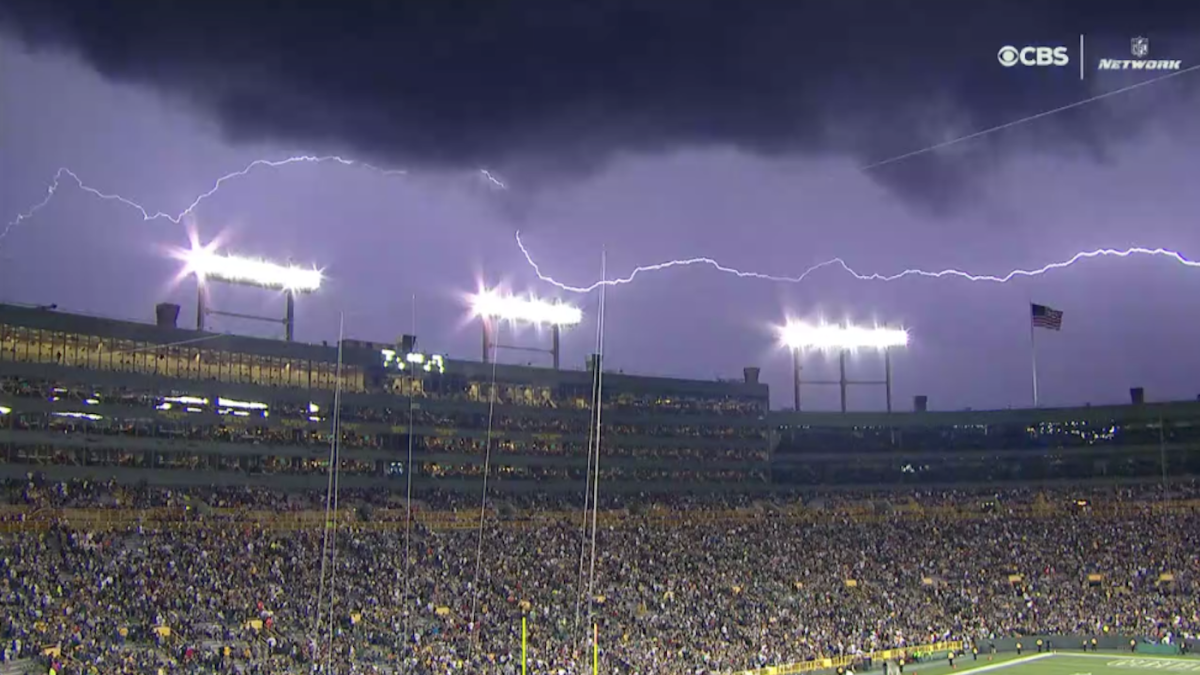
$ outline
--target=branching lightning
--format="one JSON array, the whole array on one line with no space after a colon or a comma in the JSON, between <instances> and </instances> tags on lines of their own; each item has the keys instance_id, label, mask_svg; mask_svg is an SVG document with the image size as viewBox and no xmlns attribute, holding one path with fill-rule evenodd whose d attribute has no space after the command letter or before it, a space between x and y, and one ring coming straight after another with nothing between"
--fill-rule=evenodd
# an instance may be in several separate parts
<instances>
[{"instance_id":1,"label":"branching lightning","mask_svg":"<svg viewBox=\"0 0 1200 675\"><path fill-rule=\"evenodd\" d=\"M492 173L486 169L480 169L479 171L481 176L495 187L503 190L507 190L507 185Z\"/></svg>"},{"instance_id":2,"label":"branching lightning","mask_svg":"<svg viewBox=\"0 0 1200 675\"><path fill-rule=\"evenodd\" d=\"M102 200L119 202L138 211L145 221L164 219L178 225L206 200L216 194L227 181L245 176L258 167L277 168L297 163L336 163L343 166L365 168L383 176L406 176L408 171L399 169L384 169L368 163L333 155L323 156L301 155L279 160L258 159L251 162L240 170L226 174L218 178L210 189L200 194L182 211L174 215L160 211L152 213L148 208L119 194L107 193L88 185L73 171L66 167L58 168L43 199L7 223L0 233L0 243L16 227L33 216L51 202L66 178L72 180L79 189ZM480 169L479 174L493 186L500 189L507 189L505 183L487 169Z\"/></svg>"},{"instance_id":3,"label":"branching lightning","mask_svg":"<svg viewBox=\"0 0 1200 675\"><path fill-rule=\"evenodd\" d=\"M1188 267L1200 267L1200 262L1189 260L1178 252L1162 248L1135 247L1122 250L1112 249L1099 249L1078 252L1065 261L1051 263L1036 269L1016 269L1002 275L979 275L955 269L936 271L909 269L893 274L863 274L854 270L841 258L833 258L809 267L797 276L791 277L744 271L723 265L714 259L703 257L672 260L656 264L637 267L626 277L599 281L587 286L570 286L544 274L516 232L516 242L526 260L540 280L567 292L588 293L602 286L614 286L632 283L639 274L695 265L703 265L740 278L749 278L784 283L801 283L810 275L825 267L837 267L860 281L893 281L912 276L933 278L956 277L975 282L1005 283L1019 277L1039 276L1047 272L1068 267L1081 260L1099 257L1118 257L1143 256L1166 257ZM1181 70L1154 77L1062 106L1044 111L865 165L859 170L866 172L999 132L1123 94L1176 77L1200 70L1199 64Z\"/></svg>"},{"instance_id":4,"label":"branching lightning","mask_svg":"<svg viewBox=\"0 0 1200 675\"><path fill-rule=\"evenodd\" d=\"M741 270L723 265L714 259L703 257L672 260L656 264L637 267L628 276L596 282L587 286L571 286L543 273L517 232L516 237L517 245L540 280L567 292L589 293L603 286L616 286L632 283L639 274L695 265L703 265L740 278L747 278L782 283L801 283L818 270L828 267L838 268L861 281L895 281L909 276L932 278L956 277L974 282L1006 283L1016 278L1040 276L1050 271L1068 267L1082 260L1103 257L1151 256L1168 258L1187 267L1200 267L1200 262L1188 259L1179 253L1168 249L1135 247L1122 250L1112 249L1099 249L1078 252L1067 260L1048 264L1036 269L1016 269L1002 275L979 275L956 269L933 271L917 269L906 269L895 274L858 273L841 258L833 258L809 267L797 276L781 276Z\"/></svg>"},{"instance_id":5,"label":"branching lightning","mask_svg":"<svg viewBox=\"0 0 1200 675\"><path fill-rule=\"evenodd\" d=\"M894 281L907 277L943 278L954 277L976 282L1006 283L1016 278L1039 276L1051 271L1068 267L1082 260L1100 257L1116 257L1147 256L1168 258L1187 267L1200 267L1200 262L1190 260L1178 252L1163 248L1134 247L1122 250L1105 248L1078 252L1065 261L1051 263L1036 269L1016 269L1001 275L980 275L956 269L935 270L907 269L893 274L861 273L855 270L842 258L833 258L811 266L795 277L740 270L706 257L679 259L638 267L626 276L597 282L584 286L575 286L564 283L543 272L517 232L515 238L521 252L540 280L567 292L589 293L603 286L616 286L630 284L641 274L674 268L702 265L739 278L755 279L780 283L800 283L822 268L835 267L861 281ZM73 181L79 189L103 200L119 202L136 210L145 221L164 219L178 225L206 200L216 194L227 181L245 176L258 167L277 168L296 163L329 163L366 168L383 176L407 175L405 170L388 170L366 163L335 156L309 156L305 155L278 160L258 159L239 170L219 177L210 189L197 196L185 209L174 215L160 211L153 212L138 202L118 194L104 192L88 185L70 168L60 168L48 188L45 198L9 222L0 234L0 242L18 225L31 218L50 203L66 179ZM504 182L486 169L479 169L479 175L495 188L508 189Z\"/></svg>"},{"instance_id":6,"label":"branching lightning","mask_svg":"<svg viewBox=\"0 0 1200 675\"><path fill-rule=\"evenodd\" d=\"M1134 247L1122 250L1105 248L1079 252L1065 260L1034 269L1016 269L1001 275L980 275L956 269L936 271L908 269L892 274L856 272L839 256L811 266L797 276L783 276L741 270L724 265L711 258L701 257L674 260L637 267L626 277L598 281L586 286L574 286L563 283L544 273L516 232L516 244L540 280L568 292L589 293L603 286L616 286L632 283L639 274L675 268L702 265L733 276L782 283L800 283L822 268L835 267L861 281L894 281L909 277L943 278L953 277L975 282L1005 283L1020 277L1032 277L1068 267L1082 260L1103 257L1127 258L1133 256L1165 257L1187 267L1200 267L1200 262L1191 260L1176 251L1160 248ZM246 175L258 167L276 168L296 163L329 163L366 168L384 176L407 175L405 170L386 170L366 163L335 156L306 156L275 160L257 159L242 169L219 177L209 190L199 195L182 211L174 215L159 211L152 213L144 206L118 194L105 193L84 183L77 174L65 167L57 171L44 199L8 223L0 235L0 243L20 223L31 218L50 203L65 179L69 177L82 190L104 200L119 202L137 210L146 222L163 218L178 225L205 200L217 193L225 182ZM1199 65L1157 77L1125 87L931 146L872 163L861 169L867 171L898 162L957 143L967 141L1124 93L1200 69ZM479 169L477 173L495 189L507 190L508 186L487 169Z\"/></svg>"},{"instance_id":7,"label":"branching lightning","mask_svg":"<svg viewBox=\"0 0 1200 675\"><path fill-rule=\"evenodd\" d=\"M292 156L282 160L257 159L240 170L219 177L210 189L196 197L184 210L174 215L159 211L152 214L147 208L136 202L118 194L105 193L84 183L74 171L65 167L59 168L47 190L45 198L7 223L5 229L0 234L0 242L17 226L29 219L50 203L66 178L73 180L79 189L103 200L120 202L140 212L144 221L164 219L178 225L205 200L217 193L226 181L245 176L258 167L276 168L296 163L322 163L335 162L343 166L358 166L366 168L385 176L406 175L405 170L385 170L367 163L347 159L337 156ZM483 170L484 177L499 186L503 184Z\"/></svg>"}]
</instances>

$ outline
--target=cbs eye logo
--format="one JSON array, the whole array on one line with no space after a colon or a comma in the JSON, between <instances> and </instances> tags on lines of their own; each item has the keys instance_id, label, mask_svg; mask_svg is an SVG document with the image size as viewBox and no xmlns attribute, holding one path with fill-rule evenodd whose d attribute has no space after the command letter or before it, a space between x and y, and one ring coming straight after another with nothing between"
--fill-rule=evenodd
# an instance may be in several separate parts
<instances>
[{"instance_id":1,"label":"cbs eye logo","mask_svg":"<svg viewBox=\"0 0 1200 675\"><path fill-rule=\"evenodd\" d=\"M1063 47L1028 46L1020 48L1012 46L1004 46L999 50L998 59L1001 65L1005 67L1013 67L1018 65L1039 67L1052 66L1066 66L1070 63L1068 49Z\"/></svg>"}]
</instances>

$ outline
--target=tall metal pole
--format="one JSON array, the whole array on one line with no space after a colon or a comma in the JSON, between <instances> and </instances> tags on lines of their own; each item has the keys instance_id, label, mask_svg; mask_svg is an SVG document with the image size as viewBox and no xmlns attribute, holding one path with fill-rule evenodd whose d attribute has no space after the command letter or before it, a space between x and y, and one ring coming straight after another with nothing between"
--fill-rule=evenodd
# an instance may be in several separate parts
<instances>
[{"instance_id":1,"label":"tall metal pole","mask_svg":"<svg viewBox=\"0 0 1200 675\"><path fill-rule=\"evenodd\" d=\"M892 413L892 370L890 356L890 348L884 348L885 372L886 404L886 409L888 413Z\"/></svg>"},{"instance_id":2,"label":"tall metal pole","mask_svg":"<svg viewBox=\"0 0 1200 675\"><path fill-rule=\"evenodd\" d=\"M846 370L846 350L842 349L839 355L839 363L840 375L839 379L841 411L843 413L847 412L847 396L848 382Z\"/></svg>"},{"instance_id":3,"label":"tall metal pole","mask_svg":"<svg viewBox=\"0 0 1200 675\"><path fill-rule=\"evenodd\" d=\"M1164 491L1164 500L1168 483L1167 472L1167 459L1165 449L1165 418L1160 414L1159 428L1160 462L1162 478L1162 484Z\"/></svg>"},{"instance_id":4,"label":"tall metal pole","mask_svg":"<svg viewBox=\"0 0 1200 675\"><path fill-rule=\"evenodd\" d=\"M1037 364L1036 335L1035 326L1031 320L1030 327L1031 349L1032 388L1033 402L1033 407L1038 409L1039 405L1038 372Z\"/></svg>"},{"instance_id":5,"label":"tall metal pole","mask_svg":"<svg viewBox=\"0 0 1200 675\"><path fill-rule=\"evenodd\" d=\"M294 338L295 304L295 296L293 290L289 289L285 291L286 301L285 328L285 335L286 341L291 342Z\"/></svg>"},{"instance_id":6,"label":"tall metal pole","mask_svg":"<svg viewBox=\"0 0 1200 675\"><path fill-rule=\"evenodd\" d=\"M197 283L197 299L196 322L196 330L201 332L205 330L205 317L207 312L205 300L204 285L198 278Z\"/></svg>"},{"instance_id":7,"label":"tall metal pole","mask_svg":"<svg viewBox=\"0 0 1200 675\"><path fill-rule=\"evenodd\" d=\"M488 317L481 317L482 335L482 363L489 363L490 358L489 351L490 353L491 339L489 321Z\"/></svg>"},{"instance_id":8,"label":"tall metal pole","mask_svg":"<svg viewBox=\"0 0 1200 675\"><path fill-rule=\"evenodd\" d=\"M556 371L560 369L560 327L557 323L552 326L552 345L553 367Z\"/></svg>"},{"instance_id":9,"label":"tall metal pole","mask_svg":"<svg viewBox=\"0 0 1200 675\"><path fill-rule=\"evenodd\" d=\"M801 375L800 352L799 348L792 348L793 364L793 386L794 408L798 413L801 409Z\"/></svg>"}]
</instances>

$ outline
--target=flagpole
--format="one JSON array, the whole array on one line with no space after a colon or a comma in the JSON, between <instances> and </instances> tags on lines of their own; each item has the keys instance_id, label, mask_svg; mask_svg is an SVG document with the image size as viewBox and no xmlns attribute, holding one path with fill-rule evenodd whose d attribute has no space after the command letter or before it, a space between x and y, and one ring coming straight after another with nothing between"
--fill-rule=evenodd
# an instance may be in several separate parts
<instances>
[{"instance_id":1,"label":"flagpole","mask_svg":"<svg viewBox=\"0 0 1200 675\"><path fill-rule=\"evenodd\" d=\"M1033 304L1031 301L1028 320L1030 327L1031 349L1032 382L1033 408L1039 408L1038 377L1036 343L1036 328L1033 319Z\"/></svg>"}]
</instances>

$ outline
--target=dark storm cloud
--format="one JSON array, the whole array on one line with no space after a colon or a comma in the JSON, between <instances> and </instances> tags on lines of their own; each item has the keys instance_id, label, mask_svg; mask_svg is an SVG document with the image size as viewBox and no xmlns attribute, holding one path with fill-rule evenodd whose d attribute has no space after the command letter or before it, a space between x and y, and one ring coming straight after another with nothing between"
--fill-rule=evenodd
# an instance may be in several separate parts
<instances>
[{"instance_id":1,"label":"dark storm cloud","mask_svg":"<svg viewBox=\"0 0 1200 675\"><path fill-rule=\"evenodd\" d=\"M493 167L524 178L570 175L594 169L617 154L714 146L776 156L844 155L864 165L1083 98L1089 93L1075 69L1001 69L995 55L1002 44L1059 44L1075 47L1080 33L1127 46L1130 35L1153 34L1157 49L1175 49L1172 58L1187 57L1180 35L1192 33L1200 16L1200 3L1178 0L1039 2L842 0L838 1L606 0L303 2L156 0L115 3L92 0L0 0L0 20L30 44L69 48L112 79L149 84L185 98L216 117L231 139L343 148L377 160L444 168ZM1112 137L1131 128L1104 106L1087 106L1048 118L1026 128L872 171L887 186L930 204L943 204L972 185L966 177L1016 146L1099 152Z\"/></svg>"}]
</instances>

